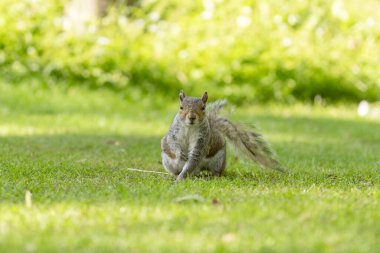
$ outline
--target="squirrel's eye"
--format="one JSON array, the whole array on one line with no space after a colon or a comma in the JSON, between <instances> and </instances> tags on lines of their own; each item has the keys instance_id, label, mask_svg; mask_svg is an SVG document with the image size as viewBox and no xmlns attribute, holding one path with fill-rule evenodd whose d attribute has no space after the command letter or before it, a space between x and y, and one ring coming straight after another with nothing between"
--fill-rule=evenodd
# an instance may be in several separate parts
<instances>
[{"instance_id":1,"label":"squirrel's eye","mask_svg":"<svg viewBox=\"0 0 380 253\"><path fill-rule=\"evenodd\" d=\"M184 107L180 106L180 110L183 110L183 108Z\"/></svg>"},{"instance_id":2,"label":"squirrel's eye","mask_svg":"<svg viewBox=\"0 0 380 253\"><path fill-rule=\"evenodd\" d=\"M205 107L204 106L200 109L205 110Z\"/></svg>"}]
</instances>

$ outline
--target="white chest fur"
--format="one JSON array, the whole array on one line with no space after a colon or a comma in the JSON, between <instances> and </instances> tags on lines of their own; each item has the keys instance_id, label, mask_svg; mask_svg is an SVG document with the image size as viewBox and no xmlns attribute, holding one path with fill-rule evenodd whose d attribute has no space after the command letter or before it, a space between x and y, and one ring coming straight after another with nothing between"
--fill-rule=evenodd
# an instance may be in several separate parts
<instances>
[{"instance_id":1,"label":"white chest fur","mask_svg":"<svg viewBox=\"0 0 380 253\"><path fill-rule=\"evenodd\" d=\"M199 128L196 126L188 126L190 127L186 127L182 128L179 134L179 142L182 150L186 153L193 149L199 137Z\"/></svg>"}]
</instances>

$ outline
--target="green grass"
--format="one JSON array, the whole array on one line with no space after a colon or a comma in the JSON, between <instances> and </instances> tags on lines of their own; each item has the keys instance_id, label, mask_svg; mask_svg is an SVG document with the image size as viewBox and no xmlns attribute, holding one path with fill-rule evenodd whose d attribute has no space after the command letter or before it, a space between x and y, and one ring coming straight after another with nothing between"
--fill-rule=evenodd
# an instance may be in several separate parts
<instances>
[{"instance_id":1,"label":"green grass","mask_svg":"<svg viewBox=\"0 0 380 253\"><path fill-rule=\"evenodd\" d=\"M354 106L318 107L296 105L289 107L269 105L257 105L243 108L238 107L232 117L236 121L256 124L271 142L288 171L284 175L264 170L235 155L233 149L229 150L226 175L220 178L193 178L176 184L170 175L135 172L126 168L135 168L164 172L160 162L159 140L168 128L176 109L176 90L168 105L155 108L142 101L137 104L125 102L121 96L105 90L91 91L79 87L42 89L29 85L11 86L1 82L0 87L0 252L182 252L380 252L378 241L380 234L380 120L371 118L357 118ZM27 189L32 193L33 206L29 208L25 205L24 195ZM199 201L174 201L179 197L197 194Z\"/></svg>"}]
</instances>

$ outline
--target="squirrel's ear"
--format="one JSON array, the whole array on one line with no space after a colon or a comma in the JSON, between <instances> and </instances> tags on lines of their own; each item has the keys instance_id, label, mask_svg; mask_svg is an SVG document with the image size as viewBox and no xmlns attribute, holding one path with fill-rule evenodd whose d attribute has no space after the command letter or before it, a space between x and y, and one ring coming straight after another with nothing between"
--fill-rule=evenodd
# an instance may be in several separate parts
<instances>
[{"instance_id":1,"label":"squirrel's ear","mask_svg":"<svg viewBox=\"0 0 380 253\"><path fill-rule=\"evenodd\" d=\"M180 101L182 102L186 95L185 94L182 90L181 90L179 94Z\"/></svg>"},{"instance_id":2,"label":"squirrel's ear","mask_svg":"<svg viewBox=\"0 0 380 253\"><path fill-rule=\"evenodd\" d=\"M207 90L202 97L202 101L205 103L206 103L208 99L208 95Z\"/></svg>"}]
</instances>

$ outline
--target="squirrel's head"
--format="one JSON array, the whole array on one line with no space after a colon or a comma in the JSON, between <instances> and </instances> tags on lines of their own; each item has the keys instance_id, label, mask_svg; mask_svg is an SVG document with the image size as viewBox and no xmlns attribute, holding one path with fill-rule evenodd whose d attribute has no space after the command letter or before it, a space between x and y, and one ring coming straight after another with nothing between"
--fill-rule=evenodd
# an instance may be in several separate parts
<instances>
[{"instance_id":1,"label":"squirrel's head","mask_svg":"<svg viewBox=\"0 0 380 253\"><path fill-rule=\"evenodd\" d=\"M187 125L196 125L200 123L204 120L206 113L205 109L208 96L207 92L205 92L203 96L201 98L193 97L186 97L185 93L182 90L179 95L180 102L179 115L181 120Z\"/></svg>"}]
</instances>

